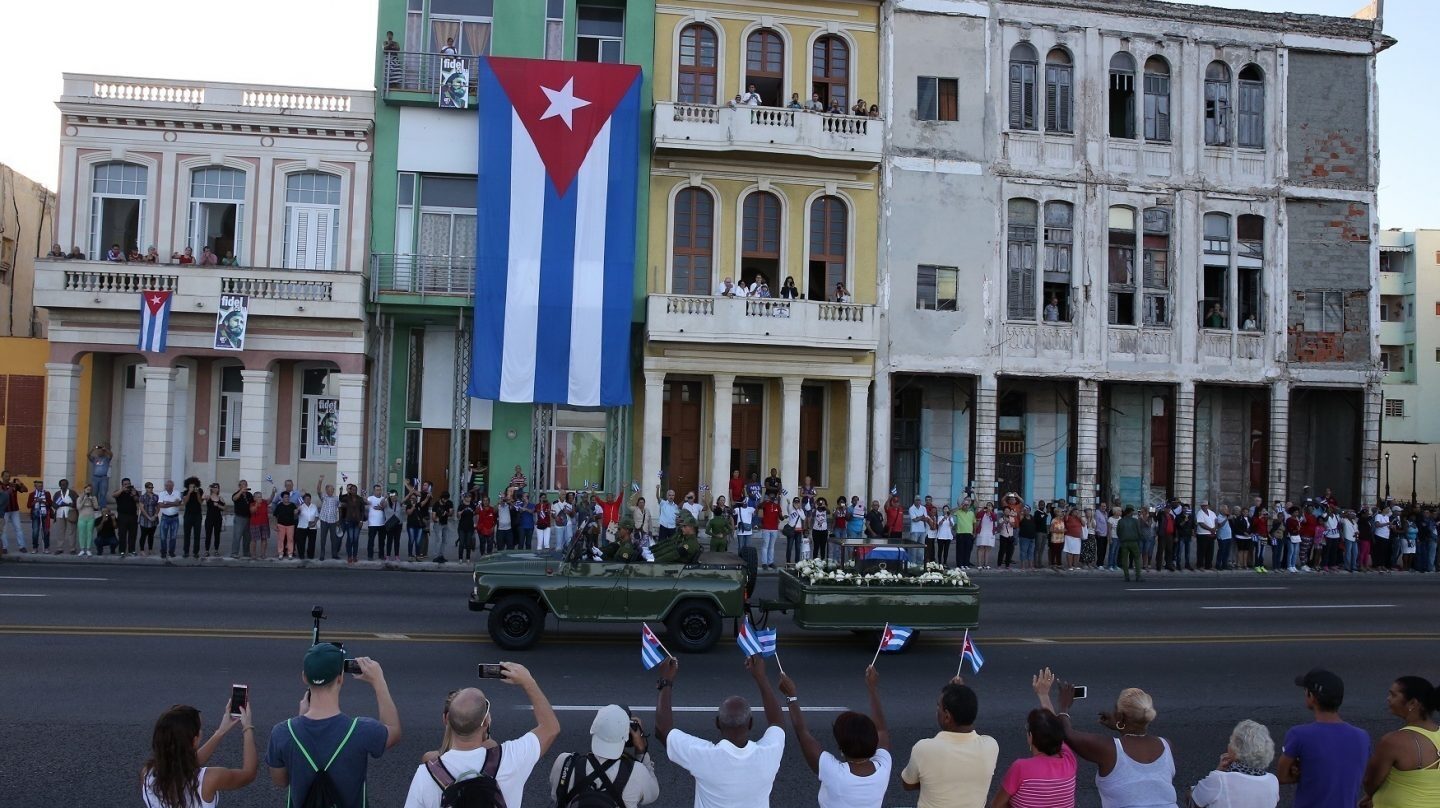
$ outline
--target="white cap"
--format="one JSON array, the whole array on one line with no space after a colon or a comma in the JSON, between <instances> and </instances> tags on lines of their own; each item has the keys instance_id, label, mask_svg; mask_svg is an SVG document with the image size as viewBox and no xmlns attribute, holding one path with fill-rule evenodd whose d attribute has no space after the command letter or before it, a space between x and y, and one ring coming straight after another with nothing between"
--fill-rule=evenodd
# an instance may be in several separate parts
<instances>
[{"instance_id":1,"label":"white cap","mask_svg":"<svg viewBox=\"0 0 1440 808\"><path fill-rule=\"evenodd\" d=\"M599 709L591 727L591 751L598 758L612 760L620 758L630 734L630 718L623 708L612 704Z\"/></svg>"}]
</instances>

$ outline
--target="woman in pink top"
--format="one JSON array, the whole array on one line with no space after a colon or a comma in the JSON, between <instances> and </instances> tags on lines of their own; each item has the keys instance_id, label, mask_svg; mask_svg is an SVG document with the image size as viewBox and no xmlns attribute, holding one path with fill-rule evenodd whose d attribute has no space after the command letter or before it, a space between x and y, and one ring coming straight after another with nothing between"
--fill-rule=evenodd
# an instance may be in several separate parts
<instances>
[{"instance_id":1,"label":"woman in pink top","mask_svg":"<svg viewBox=\"0 0 1440 808\"><path fill-rule=\"evenodd\" d=\"M1065 728L1060 719L1048 709L1038 708L1031 711L1027 718L1027 737L1032 757L1016 760L1007 771L991 804L991 808L1074 808L1075 800L1077 763L1074 753L1064 744ZM1032 680L1036 691L1047 695L1054 675L1043 671Z\"/></svg>"}]
</instances>

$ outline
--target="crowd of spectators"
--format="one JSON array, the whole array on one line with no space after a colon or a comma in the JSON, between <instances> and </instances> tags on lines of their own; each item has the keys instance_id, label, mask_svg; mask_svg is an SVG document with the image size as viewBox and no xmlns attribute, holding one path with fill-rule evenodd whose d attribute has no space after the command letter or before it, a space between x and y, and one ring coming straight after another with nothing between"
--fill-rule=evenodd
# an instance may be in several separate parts
<instances>
[{"instance_id":1,"label":"crowd of spectators","mask_svg":"<svg viewBox=\"0 0 1440 808\"><path fill-rule=\"evenodd\" d=\"M178 265L223 266L237 267L241 265L233 250L227 250L223 256L218 254L210 245L204 245L200 256L195 256L192 247L187 246L169 256L168 263ZM119 243L113 243L97 260L113 263L166 264L155 245L151 245L144 253L140 252L137 244L123 249ZM89 260L87 255L77 244L67 254L59 243L52 245L46 257L58 260Z\"/></svg>"}]
</instances>

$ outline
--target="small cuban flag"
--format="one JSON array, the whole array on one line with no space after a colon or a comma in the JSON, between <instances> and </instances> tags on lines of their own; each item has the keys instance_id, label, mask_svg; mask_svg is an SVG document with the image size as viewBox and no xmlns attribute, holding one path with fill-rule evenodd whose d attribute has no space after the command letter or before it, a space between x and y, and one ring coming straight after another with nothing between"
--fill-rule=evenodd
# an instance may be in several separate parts
<instances>
[{"instance_id":1,"label":"small cuban flag","mask_svg":"<svg viewBox=\"0 0 1440 808\"><path fill-rule=\"evenodd\" d=\"M650 671L670 656L658 638L646 624L642 623L642 637L641 656L643 667Z\"/></svg>"},{"instance_id":2,"label":"small cuban flag","mask_svg":"<svg viewBox=\"0 0 1440 808\"><path fill-rule=\"evenodd\" d=\"M638 493L640 490L640 485L638 481L632 481L631 488L632 492Z\"/></svg>"},{"instance_id":3,"label":"small cuban flag","mask_svg":"<svg viewBox=\"0 0 1440 808\"><path fill-rule=\"evenodd\" d=\"M971 662L974 672L978 674L984 663L984 659L976 644L970 639L968 629L966 629L962 647L960 668L963 673L964 664L967 659Z\"/></svg>"},{"instance_id":4,"label":"small cuban flag","mask_svg":"<svg viewBox=\"0 0 1440 808\"><path fill-rule=\"evenodd\" d=\"M893 486L890 489L890 494L893 496L898 495L898 486L891 485Z\"/></svg>"},{"instance_id":5,"label":"small cuban flag","mask_svg":"<svg viewBox=\"0 0 1440 808\"><path fill-rule=\"evenodd\" d=\"M777 651L777 629L755 630L747 617L743 623L736 643L747 657L756 655L767 656L774 656Z\"/></svg>"},{"instance_id":6,"label":"small cuban flag","mask_svg":"<svg viewBox=\"0 0 1440 808\"><path fill-rule=\"evenodd\" d=\"M139 335L137 349L143 352L163 353L167 348L168 328L173 296L171 291L147 290L141 293L142 300Z\"/></svg>"},{"instance_id":7,"label":"small cuban flag","mask_svg":"<svg viewBox=\"0 0 1440 808\"><path fill-rule=\"evenodd\" d=\"M881 637L880 650L884 652L899 652L905 647L913 632L912 628L894 626L887 623Z\"/></svg>"}]
</instances>

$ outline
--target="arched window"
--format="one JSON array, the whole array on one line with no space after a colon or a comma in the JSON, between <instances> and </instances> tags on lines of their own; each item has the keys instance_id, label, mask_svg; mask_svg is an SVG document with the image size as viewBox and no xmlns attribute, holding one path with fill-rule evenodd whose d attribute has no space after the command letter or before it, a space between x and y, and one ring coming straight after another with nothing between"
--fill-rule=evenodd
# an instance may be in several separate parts
<instances>
[{"instance_id":1,"label":"arched window","mask_svg":"<svg viewBox=\"0 0 1440 808\"><path fill-rule=\"evenodd\" d=\"M1073 63L1070 55L1064 48L1054 48L1046 55L1045 76L1045 130L1054 132L1073 133Z\"/></svg>"},{"instance_id":2,"label":"arched window","mask_svg":"<svg viewBox=\"0 0 1440 808\"><path fill-rule=\"evenodd\" d=\"M1109 121L1108 131L1111 138L1132 139L1136 138L1135 92L1135 62L1132 56L1126 52L1122 51L1114 54L1110 60L1109 69L1108 115Z\"/></svg>"},{"instance_id":3,"label":"arched window","mask_svg":"<svg viewBox=\"0 0 1440 808\"><path fill-rule=\"evenodd\" d=\"M1264 149L1265 143L1264 120L1265 93L1263 72L1257 65L1249 64L1240 70L1238 77L1237 132L1236 139L1237 145L1244 148Z\"/></svg>"},{"instance_id":4,"label":"arched window","mask_svg":"<svg viewBox=\"0 0 1440 808\"><path fill-rule=\"evenodd\" d=\"M846 203L839 196L819 196L812 202L810 212L810 240L808 262L807 297L812 300L834 299L836 285L847 282L848 222L848 209Z\"/></svg>"},{"instance_id":5,"label":"arched window","mask_svg":"<svg viewBox=\"0 0 1440 808\"><path fill-rule=\"evenodd\" d=\"M1108 212L1108 235L1107 239L1108 255L1108 322L1113 325L1135 325L1135 292L1134 259L1136 244L1135 209L1124 206L1111 206Z\"/></svg>"},{"instance_id":6,"label":"arched window","mask_svg":"<svg viewBox=\"0 0 1440 808\"><path fill-rule=\"evenodd\" d=\"M90 227L88 257L92 260L104 260L109 249L114 245L123 253L133 250L143 252L145 248L140 245L141 234L146 232L146 212L148 189L148 168L141 165L117 161L101 163L93 166Z\"/></svg>"},{"instance_id":7,"label":"arched window","mask_svg":"<svg viewBox=\"0 0 1440 808\"><path fill-rule=\"evenodd\" d=\"M1038 203L1029 199L1018 198L1007 201L1007 320L1033 321L1036 317L1035 284Z\"/></svg>"},{"instance_id":8,"label":"arched window","mask_svg":"<svg viewBox=\"0 0 1440 808\"><path fill-rule=\"evenodd\" d=\"M713 264L713 223L714 201L712 195L704 188L690 187L681 190L675 197L673 218L672 259L672 278L671 289L673 294L710 295Z\"/></svg>"},{"instance_id":9,"label":"arched window","mask_svg":"<svg viewBox=\"0 0 1440 808\"><path fill-rule=\"evenodd\" d=\"M1236 230L1238 249L1236 255L1237 277L1237 321L1241 330L1250 331L1259 331L1263 324L1263 312L1264 234L1265 218L1254 214L1243 214L1237 217Z\"/></svg>"},{"instance_id":10,"label":"arched window","mask_svg":"<svg viewBox=\"0 0 1440 808\"><path fill-rule=\"evenodd\" d=\"M1038 56L1033 46L1026 42L1019 42L1010 51L1008 95L1008 125L1011 130L1033 130L1037 128L1035 118Z\"/></svg>"},{"instance_id":11,"label":"arched window","mask_svg":"<svg viewBox=\"0 0 1440 808\"><path fill-rule=\"evenodd\" d=\"M1204 95L1205 141L1207 145L1225 146L1230 144L1231 78L1229 67L1222 61L1213 61L1206 68Z\"/></svg>"},{"instance_id":12,"label":"arched window","mask_svg":"<svg viewBox=\"0 0 1440 808\"><path fill-rule=\"evenodd\" d=\"M781 255L780 246L780 228L781 206L779 198L773 192L757 191L746 196L742 206L741 253L741 270L737 282L742 278L746 284L753 282L757 274L761 276L773 292L778 295L782 280L779 276Z\"/></svg>"},{"instance_id":13,"label":"arched window","mask_svg":"<svg viewBox=\"0 0 1440 808\"><path fill-rule=\"evenodd\" d=\"M1148 326L1168 326L1171 320L1170 307L1170 291L1171 209L1156 207L1146 209L1143 214L1143 265L1142 269L1143 305L1143 323Z\"/></svg>"},{"instance_id":14,"label":"arched window","mask_svg":"<svg viewBox=\"0 0 1440 808\"><path fill-rule=\"evenodd\" d=\"M1229 272L1232 260L1231 217L1225 213L1211 212L1203 215L1203 255L1202 286L1199 316L1201 326L1208 328L1227 328L1230 320L1228 304L1229 294Z\"/></svg>"},{"instance_id":15,"label":"arched window","mask_svg":"<svg viewBox=\"0 0 1440 808\"><path fill-rule=\"evenodd\" d=\"M1145 61L1144 84L1144 139L1150 142L1169 142L1171 138L1170 93L1170 66L1163 57L1153 56Z\"/></svg>"},{"instance_id":16,"label":"arched window","mask_svg":"<svg viewBox=\"0 0 1440 808\"><path fill-rule=\"evenodd\" d=\"M1071 203L1060 201L1047 202L1044 211L1044 232L1045 254L1044 279L1044 320L1052 322L1070 320L1070 294L1072 281L1074 212Z\"/></svg>"},{"instance_id":17,"label":"arched window","mask_svg":"<svg viewBox=\"0 0 1440 808\"><path fill-rule=\"evenodd\" d=\"M244 254L239 236L244 232L244 203L246 187L246 177L243 171L227 167L212 166L194 169L191 174L189 233L188 242L198 260L206 247L210 247L216 257L237 266Z\"/></svg>"},{"instance_id":18,"label":"arched window","mask_svg":"<svg viewBox=\"0 0 1440 808\"><path fill-rule=\"evenodd\" d=\"M693 23L686 26L680 33L677 101L681 103L708 104L717 104L717 85L718 41L713 29L703 24Z\"/></svg>"},{"instance_id":19,"label":"arched window","mask_svg":"<svg viewBox=\"0 0 1440 808\"><path fill-rule=\"evenodd\" d=\"M779 33L770 29L758 29L749 35L746 46L746 92L753 86L765 105L779 105L783 90L784 68L784 43Z\"/></svg>"},{"instance_id":20,"label":"arched window","mask_svg":"<svg viewBox=\"0 0 1440 808\"><path fill-rule=\"evenodd\" d=\"M849 66L849 49L847 43L840 36L827 35L817 38L812 49L812 92L817 94L828 110L836 106L849 113L851 101L848 94L850 73Z\"/></svg>"},{"instance_id":21,"label":"arched window","mask_svg":"<svg viewBox=\"0 0 1440 808\"><path fill-rule=\"evenodd\" d=\"M285 267L300 269L335 269L341 202L341 178L335 175L308 171L288 175L286 182L285 229Z\"/></svg>"}]
</instances>

